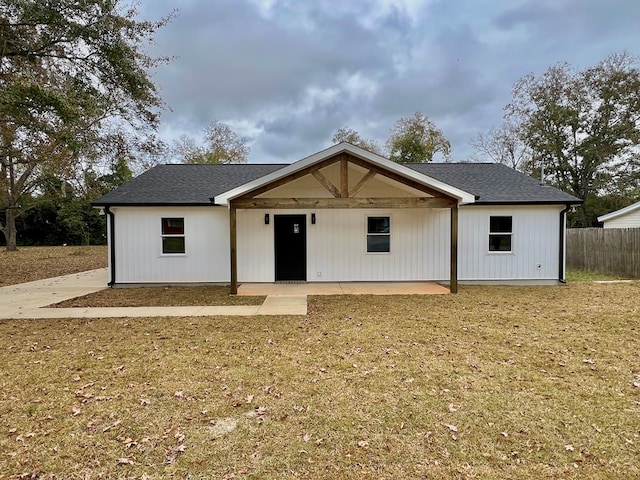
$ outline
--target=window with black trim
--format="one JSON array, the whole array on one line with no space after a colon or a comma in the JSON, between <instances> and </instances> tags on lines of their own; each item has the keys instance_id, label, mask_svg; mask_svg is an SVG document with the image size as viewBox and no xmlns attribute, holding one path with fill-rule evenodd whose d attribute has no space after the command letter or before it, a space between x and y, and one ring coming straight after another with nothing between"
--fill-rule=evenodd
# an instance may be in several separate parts
<instances>
[{"instance_id":1,"label":"window with black trim","mask_svg":"<svg viewBox=\"0 0 640 480\"><path fill-rule=\"evenodd\" d=\"M390 253L390 217L386 216L367 217L367 253Z\"/></svg>"},{"instance_id":2,"label":"window with black trim","mask_svg":"<svg viewBox=\"0 0 640 480\"><path fill-rule=\"evenodd\" d=\"M162 218L162 254L185 254L184 218Z\"/></svg>"},{"instance_id":3,"label":"window with black trim","mask_svg":"<svg viewBox=\"0 0 640 480\"><path fill-rule=\"evenodd\" d=\"M489 237L489 252L512 252L512 238L513 234L512 225L513 224L511 216L490 216Z\"/></svg>"}]
</instances>

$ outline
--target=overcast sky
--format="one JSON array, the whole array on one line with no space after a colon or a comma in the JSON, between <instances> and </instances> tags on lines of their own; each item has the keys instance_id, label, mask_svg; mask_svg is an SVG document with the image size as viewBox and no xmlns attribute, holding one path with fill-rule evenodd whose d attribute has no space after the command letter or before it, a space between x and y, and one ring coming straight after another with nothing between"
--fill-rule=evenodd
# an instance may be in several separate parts
<instances>
[{"instance_id":1,"label":"overcast sky","mask_svg":"<svg viewBox=\"0 0 640 480\"><path fill-rule=\"evenodd\" d=\"M154 77L171 111L164 112L160 136L169 142L183 134L200 139L204 127L214 119L227 123L238 133L248 138L252 149L249 159L251 163L290 163L331 145L331 137L339 127L348 126L384 145L395 120L419 111L431 119L451 142L453 161L467 160L473 153L468 140L502 123L503 106L510 100L512 84L528 73L538 75L556 63L566 61L579 70L596 64L610 53L625 51L640 56L640 0L141 0L140 18L155 20L177 9L177 17L158 33L151 53L174 56L173 62L158 69Z\"/></svg>"}]
</instances>

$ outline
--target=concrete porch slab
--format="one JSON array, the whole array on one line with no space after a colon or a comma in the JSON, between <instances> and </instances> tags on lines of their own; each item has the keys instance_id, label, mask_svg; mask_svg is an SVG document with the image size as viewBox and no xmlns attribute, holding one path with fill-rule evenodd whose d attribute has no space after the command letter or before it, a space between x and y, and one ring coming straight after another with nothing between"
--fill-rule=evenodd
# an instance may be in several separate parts
<instances>
[{"instance_id":1,"label":"concrete porch slab","mask_svg":"<svg viewBox=\"0 0 640 480\"><path fill-rule=\"evenodd\" d=\"M422 295L435 294L446 294L450 293L448 288L433 282L330 282L326 283L296 283L292 284L284 283L241 283L238 288L238 295L242 296L281 295L342 295L346 294L357 295L399 295L418 294Z\"/></svg>"}]
</instances>

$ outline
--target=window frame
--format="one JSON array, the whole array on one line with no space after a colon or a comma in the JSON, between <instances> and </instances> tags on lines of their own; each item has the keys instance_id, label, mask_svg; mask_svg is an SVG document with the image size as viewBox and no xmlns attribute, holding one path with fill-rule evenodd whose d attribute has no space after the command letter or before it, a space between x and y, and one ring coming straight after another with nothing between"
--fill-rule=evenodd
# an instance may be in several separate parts
<instances>
[{"instance_id":1,"label":"window frame","mask_svg":"<svg viewBox=\"0 0 640 480\"><path fill-rule=\"evenodd\" d=\"M365 250L367 255L389 255L391 252L391 235L392 229L391 222L391 215L366 215L365 222ZM369 237L388 237L388 250L382 251L369 251ZM388 228L388 232L370 232L369 229L370 225L369 224L370 219L375 219L373 218L378 218L387 219Z\"/></svg>"},{"instance_id":2,"label":"window frame","mask_svg":"<svg viewBox=\"0 0 640 480\"><path fill-rule=\"evenodd\" d=\"M162 256L169 256L186 255L185 217L161 217L161 241L160 250ZM182 247L181 251L172 251L174 250L167 251L165 241L170 239L182 239ZM181 226L170 226L171 221L175 221L178 220L181 222Z\"/></svg>"},{"instance_id":3,"label":"window frame","mask_svg":"<svg viewBox=\"0 0 640 480\"><path fill-rule=\"evenodd\" d=\"M513 254L514 250L514 246L513 242L514 238L513 225L513 215L489 215L488 240L488 248L487 250L489 254ZM498 230L493 230L492 227L494 217L496 219L500 218L501 219L508 218L510 223L510 230L508 231L500 229ZM495 237L507 237L509 240L509 250L504 250L495 249L491 248L497 243L491 240Z\"/></svg>"}]
</instances>

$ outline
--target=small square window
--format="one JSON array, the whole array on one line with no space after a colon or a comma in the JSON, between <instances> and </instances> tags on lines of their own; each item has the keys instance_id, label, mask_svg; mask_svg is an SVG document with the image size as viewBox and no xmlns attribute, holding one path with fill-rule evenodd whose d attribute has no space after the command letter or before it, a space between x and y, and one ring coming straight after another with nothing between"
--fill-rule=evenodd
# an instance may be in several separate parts
<instances>
[{"instance_id":1,"label":"small square window","mask_svg":"<svg viewBox=\"0 0 640 480\"><path fill-rule=\"evenodd\" d=\"M367 252L372 253L386 253L390 252L390 239L389 235L367 235Z\"/></svg>"},{"instance_id":2,"label":"small square window","mask_svg":"<svg viewBox=\"0 0 640 480\"><path fill-rule=\"evenodd\" d=\"M185 253L185 237L163 237L162 240L163 250L163 254L181 254Z\"/></svg>"},{"instance_id":3,"label":"small square window","mask_svg":"<svg viewBox=\"0 0 640 480\"><path fill-rule=\"evenodd\" d=\"M185 254L185 248L184 223L184 218L162 218L161 221L162 245L162 254Z\"/></svg>"},{"instance_id":4,"label":"small square window","mask_svg":"<svg viewBox=\"0 0 640 480\"><path fill-rule=\"evenodd\" d=\"M367 217L367 253L390 253L390 217L385 216L383 217Z\"/></svg>"},{"instance_id":5,"label":"small square window","mask_svg":"<svg viewBox=\"0 0 640 480\"><path fill-rule=\"evenodd\" d=\"M512 216L490 216L490 233L512 233Z\"/></svg>"},{"instance_id":6,"label":"small square window","mask_svg":"<svg viewBox=\"0 0 640 480\"><path fill-rule=\"evenodd\" d=\"M368 234L390 234L390 221L389 217L368 217Z\"/></svg>"},{"instance_id":7,"label":"small square window","mask_svg":"<svg viewBox=\"0 0 640 480\"><path fill-rule=\"evenodd\" d=\"M512 252L512 216L490 216L489 237L489 252Z\"/></svg>"},{"instance_id":8,"label":"small square window","mask_svg":"<svg viewBox=\"0 0 640 480\"><path fill-rule=\"evenodd\" d=\"M173 235L175 234L180 235L184 235L184 218L162 218L162 235Z\"/></svg>"}]
</instances>

